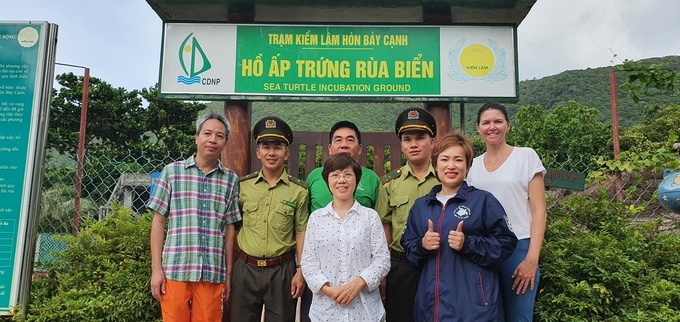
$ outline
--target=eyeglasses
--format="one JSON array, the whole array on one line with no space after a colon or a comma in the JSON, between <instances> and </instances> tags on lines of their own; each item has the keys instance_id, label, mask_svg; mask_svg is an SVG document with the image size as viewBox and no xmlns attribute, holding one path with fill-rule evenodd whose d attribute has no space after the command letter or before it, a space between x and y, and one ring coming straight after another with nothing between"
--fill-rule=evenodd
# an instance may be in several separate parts
<instances>
[{"instance_id":1,"label":"eyeglasses","mask_svg":"<svg viewBox=\"0 0 680 322\"><path fill-rule=\"evenodd\" d=\"M338 172L333 172L329 174L329 178L336 179L340 179L340 178L344 179L348 179L353 178L355 177L354 173L350 172L346 172L342 173Z\"/></svg>"}]
</instances>

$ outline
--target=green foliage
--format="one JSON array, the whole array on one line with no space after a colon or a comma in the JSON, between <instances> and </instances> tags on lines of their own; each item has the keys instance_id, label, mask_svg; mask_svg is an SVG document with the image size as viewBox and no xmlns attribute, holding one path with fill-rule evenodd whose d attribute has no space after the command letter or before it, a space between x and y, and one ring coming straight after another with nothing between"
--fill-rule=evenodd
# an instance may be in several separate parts
<instances>
[{"instance_id":1,"label":"green foliage","mask_svg":"<svg viewBox=\"0 0 680 322\"><path fill-rule=\"evenodd\" d=\"M76 194L73 186L59 183L42 192L40 214L38 227L40 233L64 234L70 234L73 226L73 215L75 211L74 199ZM82 198L80 205L80 218L97 218L98 206L91 200L87 198Z\"/></svg>"},{"instance_id":2,"label":"green foliage","mask_svg":"<svg viewBox=\"0 0 680 322\"><path fill-rule=\"evenodd\" d=\"M607 174L623 172L632 173L638 173L647 171L661 173L665 168L676 169L680 165L676 155L665 149L659 149L654 151L644 152L639 153L631 151L627 152L621 152L620 157L616 159L610 159L606 160L602 157L596 158L596 163L600 168L590 172L588 180L603 181L607 180Z\"/></svg>"},{"instance_id":3,"label":"green foliage","mask_svg":"<svg viewBox=\"0 0 680 322\"><path fill-rule=\"evenodd\" d=\"M91 76L90 81L87 116L86 149L91 153L110 156L114 158L127 155L130 149L138 156L143 155L150 156L159 155L163 157L193 151L195 130L194 123L199 112L205 108L204 104L159 100L157 86L145 89L128 91L123 88L114 88L106 82ZM47 147L56 149L60 153L76 154L78 148L83 79L72 73L57 75L56 80L61 87L53 92L51 105ZM145 100L149 106L142 106Z\"/></svg>"},{"instance_id":4,"label":"green foliage","mask_svg":"<svg viewBox=\"0 0 680 322\"><path fill-rule=\"evenodd\" d=\"M475 157L480 155L484 153L486 150L486 146L484 140L479 136L472 136L474 137L470 137L470 140L473 148L474 154Z\"/></svg>"},{"instance_id":5,"label":"green foliage","mask_svg":"<svg viewBox=\"0 0 680 322\"><path fill-rule=\"evenodd\" d=\"M662 148L670 149L674 143L676 143L680 134L680 105L671 105L664 108L657 106L650 106L645 109L645 118L643 124L622 130L620 137L620 146L622 151L629 151L640 152L656 150Z\"/></svg>"},{"instance_id":6,"label":"green foliage","mask_svg":"<svg viewBox=\"0 0 680 322\"><path fill-rule=\"evenodd\" d=\"M565 105L561 105L546 114L539 105L522 106L518 111L515 122L507 138L509 144L532 147L541 155L551 157L543 161L546 167L557 167L571 158L578 157L588 160L598 156L608 156L612 150L610 142L611 136L610 125L599 122L599 112L595 109L581 106L572 101ZM588 170L585 163L572 170L582 172Z\"/></svg>"},{"instance_id":7,"label":"green foliage","mask_svg":"<svg viewBox=\"0 0 680 322\"><path fill-rule=\"evenodd\" d=\"M659 63L653 63L647 67L643 61L633 61L626 59L618 69L627 73L627 81L621 87L622 90L628 92L635 103L640 103L640 94L650 98L660 91L673 95L678 95L680 92L675 92L675 85L680 75L679 73L671 68L669 62Z\"/></svg>"},{"instance_id":8,"label":"green foliage","mask_svg":"<svg viewBox=\"0 0 680 322\"><path fill-rule=\"evenodd\" d=\"M195 151L195 136L196 130L195 125L199 112L206 108L204 104L165 100L158 99L159 90L157 86L142 89L141 97L149 103L144 116L145 125L143 129L146 131L133 148L144 152L145 157L152 157L163 158L167 156L175 158L188 153Z\"/></svg>"},{"instance_id":9,"label":"green foliage","mask_svg":"<svg viewBox=\"0 0 680 322\"><path fill-rule=\"evenodd\" d=\"M160 321L160 306L150 295L148 282L151 275L150 262L150 238L151 220L149 215L138 218L132 216L130 211L117 205L113 205L113 211L106 220L98 221L86 221L77 237L67 236L61 237L67 244L67 250L55 254L56 260L49 265L48 275L32 282L30 292L28 309L15 315L14 321L33 321L37 322L56 321Z\"/></svg>"},{"instance_id":10,"label":"green foliage","mask_svg":"<svg viewBox=\"0 0 680 322\"><path fill-rule=\"evenodd\" d=\"M537 321L680 321L680 235L660 231L661 219L633 226L629 225L630 208L621 203L611 201L602 194L591 198L581 195L573 195L559 207L552 207L549 216L551 222L547 229L542 254L540 283L535 312Z\"/></svg>"}]
</instances>

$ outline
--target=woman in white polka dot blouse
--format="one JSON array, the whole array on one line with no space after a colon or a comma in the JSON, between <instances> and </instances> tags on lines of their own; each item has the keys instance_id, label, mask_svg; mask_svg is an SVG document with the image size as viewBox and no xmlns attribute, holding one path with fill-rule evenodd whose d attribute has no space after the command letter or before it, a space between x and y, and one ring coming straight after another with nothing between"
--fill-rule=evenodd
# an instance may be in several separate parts
<instances>
[{"instance_id":1,"label":"woman in white polka dot blouse","mask_svg":"<svg viewBox=\"0 0 680 322\"><path fill-rule=\"evenodd\" d=\"M358 162L348 154L340 153L332 156L326 161L322 175L333 196L333 201L326 206L313 212L310 216L307 228L301 263L302 273L313 295L309 316L312 321L385 321L385 312L378 289L380 282L390 270L390 260L382 224L376 211L360 205L354 198L354 193L361 176L361 168Z\"/></svg>"}]
</instances>

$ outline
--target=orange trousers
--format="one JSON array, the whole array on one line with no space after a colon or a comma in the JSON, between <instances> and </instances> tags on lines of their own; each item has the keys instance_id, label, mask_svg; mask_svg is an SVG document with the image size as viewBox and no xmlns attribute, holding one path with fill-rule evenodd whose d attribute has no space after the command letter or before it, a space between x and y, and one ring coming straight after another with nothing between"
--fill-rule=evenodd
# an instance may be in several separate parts
<instances>
[{"instance_id":1,"label":"orange trousers","mask_svg":"<svg viewBox=\"0 0 680 322\"><path fill-rule=\"evenodd\" d=\"M202 281L196 282L179 282L166 279L166 293L162 295L161 308L164 322L222 322L222 307L225 285L220 283L211 283Z\"/></svg>"}]
</instances>

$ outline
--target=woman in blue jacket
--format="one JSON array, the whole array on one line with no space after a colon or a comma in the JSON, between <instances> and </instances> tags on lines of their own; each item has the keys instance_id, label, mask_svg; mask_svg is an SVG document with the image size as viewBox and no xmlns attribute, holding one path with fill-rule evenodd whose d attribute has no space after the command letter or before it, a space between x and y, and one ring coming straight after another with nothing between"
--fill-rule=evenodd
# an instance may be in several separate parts
<instances>
[{"instance_id":1,"label":"woman in blue jacket","mask_svg":"<svg viewBox=\"0 0 680 322\"><path fill-rule=\"evenodd\" d=\"M414 311L415 321L481 322L498 320L498 281L497 266L513 253L518 240L508 226L506 213L496 198L490 193L467 185L465 178L472 163L473 153L470 141L461 133L457 131L441 138L432 151L432 163L441 184L434 187L429 194L416 200L411 210L401 241L409 261L421 269Z\"/></svg>"}]
</instances>

